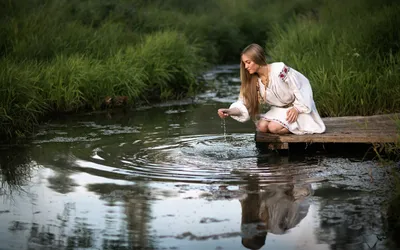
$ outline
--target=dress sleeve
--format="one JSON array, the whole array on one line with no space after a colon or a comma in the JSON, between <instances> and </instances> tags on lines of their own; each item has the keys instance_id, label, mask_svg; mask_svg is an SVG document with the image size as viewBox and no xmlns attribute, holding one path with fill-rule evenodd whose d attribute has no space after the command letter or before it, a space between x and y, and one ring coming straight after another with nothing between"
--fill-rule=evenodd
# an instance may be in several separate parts
<instances>
[{"instance_id":1,"label":"dress sleeve","mask_svg":"<svg viewBox=\"0 0 400 250\"><path fill-rule=\"evenodd\" d=\"M288 84L289 88L293 91L295 98L293 104L296 109L301 113L310 113L314 102L313 97L312 89L309 81L306 77L299 72L290 67L284 66L284 68L279 76ZM281 74L286 72L286 74Z\"/></svg>"},{"instance_id":2,"label":"dress sleeve","mask_svg":"<svg viewBox=\"0 0 400 250\"><path fill-rule=\"evenodd\" d=\"M250 118L249 112L248 111L244 103L244 100L241 94L240 93L238 100L230 105L229 109L233 108L237 108L240 112L241 114L237 116L233 115L231 115L232 118L240 122L245 122L249 120Z\"/></svg>"}]
</instances>

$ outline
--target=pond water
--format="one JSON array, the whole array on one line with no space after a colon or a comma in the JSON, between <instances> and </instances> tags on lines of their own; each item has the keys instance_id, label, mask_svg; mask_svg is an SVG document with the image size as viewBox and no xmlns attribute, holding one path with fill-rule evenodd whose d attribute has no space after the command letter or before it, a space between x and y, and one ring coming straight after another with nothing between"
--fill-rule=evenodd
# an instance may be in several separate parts
<instances>
[{"instance_id":1,"label":"pond water","mask_svg":"<svg viewBox=\"0 0 400 250\"><path fill-rule=\"evenodd\" d=\"M250 123L239 123L229 118L223 122L216 114L218 107L226 107L237 98L239 89L238 68L234 66L222 66L209 72L204 76L216 87L193 100L167 103L126 112L92 113L57 118L41 126L36 135L29 143L17 147L3 146L1 150L0 223L0 249L215 249L345 249L397 249L386 236L384 210L388 185L388 169L373 160L367 160L355 155L299 154L280 155L275 152L260 152L254 143L254 125Z\"/></svg>"}]
</instances>

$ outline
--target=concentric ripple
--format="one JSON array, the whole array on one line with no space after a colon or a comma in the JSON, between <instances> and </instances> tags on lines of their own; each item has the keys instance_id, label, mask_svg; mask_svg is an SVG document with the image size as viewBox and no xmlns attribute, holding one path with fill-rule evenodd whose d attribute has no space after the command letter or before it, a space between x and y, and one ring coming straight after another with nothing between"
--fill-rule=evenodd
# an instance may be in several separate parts
<instances>
[{"instance_id":1,"label":"concentric ripple","mask_svg":"<svg viewBox=\"0 0 400 250\"><path fill-rule=\"evenodd\" d=\"M118 158L119 164L112 172L124 174L128 179L138 179L168 181L208 183L243 183L250 176L258 178L260 182L266 183L289 182L303 181L316 176L322 170L316 159L293 162L288 162L288 157L280 157L273 154L261 155L255 146L253 133L229 136L213 135L183 136L165 140L165 144L149 145L136 141L135 145L141 145L136 152L124 150L122 155L115 156L108 153L108 147L94 150L92 160L103 159L106 163L108 157ZM131 149L132 145L124 145L122 147Z\"/></svg>"}]
</instances>

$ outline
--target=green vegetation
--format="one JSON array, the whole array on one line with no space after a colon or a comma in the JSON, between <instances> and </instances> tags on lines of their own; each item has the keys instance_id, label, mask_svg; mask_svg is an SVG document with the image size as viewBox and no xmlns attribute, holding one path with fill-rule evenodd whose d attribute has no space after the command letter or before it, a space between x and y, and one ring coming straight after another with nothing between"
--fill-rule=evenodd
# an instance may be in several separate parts
<instances>
[{"instance_id":1,"label":"green vegetation","mask_svg":"<svg viewBox=\"0 0 400 250\"><path fill-rule=\"evenodd\" d=\"M338 0L340 1L325 1L317 13L313 13L307 16L300 16L282 27L278 26L274 28L270 35L271 39L267 44L267 49L274 61L283 61L297 69L308 77L313 87L314 97L321 115L326 116L361 115L368 115L392 112L398 112L400 108L400 66L400 30L396 27L400 27L400 4L395 1L356 0L352 1Z\"/></svg>"},{"instance_id":2,"label":"green vegetation","mask_svg":"<svg viewBox=\"0 0 400 250\"><path fill-rule=\"evenodd\" d=\"M63 112L74 112L84 109L97 109L106 96L128 96L130 105L187 97L192 96L204 87L198 76L211 64L239 61L238 54L249 41L264 43L272 23L280 22L290 16L308 10L307 6L314 4L312 0L290 1L285 5L277 0L267 2L260 0L208 0L204 1L184 0L118 0L114 1L104 0L93 1L87 0L0 0L0 134L2 138L11 138L24 135L32 131L39 121L53 114Z\"/></svg>"},{"instance_id":3,"label":"green vegetation","mask_svg":"<svg viewBox=\"0 0 400 250\"><path fill-rule=\"evenodd\" d=\"M13 134L31 130L36 123L38 118L50 112L67 112L74 111L84 108L98 108L106 95L124 95L129 96L131 100L157 100L178 97L194 91L198 88L196 80L196 72L203 67L203 60L197 57L198 51L197 47L188 43L185 37L175 31L164 31L149 35L139 44L132 46L128 46L102 60L93 58L88 55L80 54L66 55L60 54L47 61L19 60L5 57L0 60L0 76L2 87L0 94L1 106L0 112L1 130L11 137Z\"/></svg>"},{"instance_id":4,"label":"green vegetation","mask_svg":"<svg viewBox=\"0 0 400 250\"><path fill-rule=\"evenodd\" d=\"M319 110L323 116L360 115L394 112L400 111L399 62L400 18L397 14L400 9L400 5L390 0L381 1L365 0L350 1L316 0L251 0L247 1L237 0L114 0L83 0L0 0L0 135L4 138L22 136L32 131L39 121L52 114L63 112L74 112L85 109L98 109L105 96L129 96L129 106L193 96L205 87L199 76L211 64L238 63L240 51L251 42L266 44L267 50L273 61L283 61L302 72L310 78Z\"/></svg>"}]
</instances>

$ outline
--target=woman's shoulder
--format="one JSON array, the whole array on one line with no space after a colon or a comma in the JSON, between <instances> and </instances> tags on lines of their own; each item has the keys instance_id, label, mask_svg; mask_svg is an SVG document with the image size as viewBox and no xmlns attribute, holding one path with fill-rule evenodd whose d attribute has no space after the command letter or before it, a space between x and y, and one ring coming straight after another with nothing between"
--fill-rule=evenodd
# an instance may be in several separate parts
<instances>
[{"instance_id":1,"label":"woman's shoulder","mask_svg":"<svg viewBox=\"0 0 400 250\"><path fill-rule=\"evenodd\" d=\"M285 66L287 67L285 63L283 62L272 62L274 63L270 63L271 71L272 72L276 73L280 73Z\"/></svg>"},{"instance_id":2,"label":"woman's shoulder","mask_svg":"<svg viewBox=\"0 0 400 250\"><path fill-rule=\"evenodd\" d=\"M274 62L270 64L271 70L271 75L275 77L278 77L284 80L285 80L286 76L290 69L289 65L288 67L284 62Z\"/></svg>"}]
</instances>

